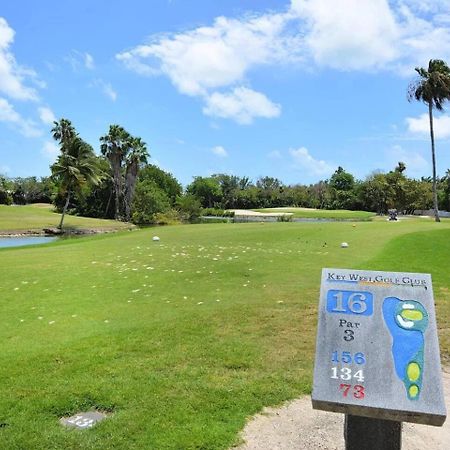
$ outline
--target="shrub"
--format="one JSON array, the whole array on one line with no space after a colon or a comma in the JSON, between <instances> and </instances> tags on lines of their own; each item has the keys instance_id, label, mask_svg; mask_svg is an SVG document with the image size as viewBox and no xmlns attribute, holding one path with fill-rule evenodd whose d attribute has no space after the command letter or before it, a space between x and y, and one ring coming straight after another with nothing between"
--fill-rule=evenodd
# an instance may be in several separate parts
<instances>
[{"instance_id":1,"label":"shrub","mask_svg":"<svg viewBox=\"0 0 450 450\"><path fill-rule=\"evenodd\" d=\"M7 191L3 190L0 189L0 204L11 205L12 203L12 198L10 194Z\"/></svg>"},{"instance_id":2,"label":"shrub","mask_svg":"<svg viewBox=\"0 0 450 450\"><path fill-rule=\"evenodd\" d=\"M234 217L235 214L234 211L225 210L221 209L213 208L205 208L203 209L202 210L202 216L207 216L228 217Z\"/></svg>"},{"instance_id":3,"label":"shrub","mask_svg":"<svg viewBox=\"0 0 450 450\"><path fill-rule=\"evenodd\" d=\"M177 211L173 209L167 210L169 211L154 214L154 221L153 223L160 225L173 225L181 223L181 219L179 214L178 211Z\"/></svg>"},{"instance_id":4,"label":"shrub","mask_svg":"<svg viewBox=\"0 0 450 450\"><path fill-rule=\"evenodd\" d=\"M185 195L177 198L176 203L176 208L178 211L181 219L185 221L194 221L200 217L201 211L201 205L199 200L195 196L190 194Z\"/></svg>"},{"instance_id":5,"label":"shrub","mask_svg":"<svg viewBox=\"0 0 450 450\"><path fill-rule=\"evenodd\" d=\"M292 222L293 218L293 215L290 215L285 214L278 216L277 219L278 222Z\"/></svg>"},{"instance_id":6,"label":"shrub","mask_svg":"<svg viewBox=\"0 0 450 450\"><path fill-rule=\"evenodd\" d=\"M138 183L136 189L132 207L132 222L136 224L150 224L155 223L155 215L158 213L166 213L170 208L170 200L166 193L153 182L154 181L146 181Z\"/></svg>"}]
</instances>

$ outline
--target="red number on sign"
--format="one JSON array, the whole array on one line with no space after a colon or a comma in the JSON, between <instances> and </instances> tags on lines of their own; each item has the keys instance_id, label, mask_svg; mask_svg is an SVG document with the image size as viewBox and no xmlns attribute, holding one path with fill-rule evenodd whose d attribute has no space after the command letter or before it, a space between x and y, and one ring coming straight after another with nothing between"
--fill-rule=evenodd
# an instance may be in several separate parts
<instances>
[{"instance_id":1,"label":"red number on sign","mask_svg":"<svg viewBox=\"0 0 450 450\"><path fill-rule=\"evenodd\" d=\"M346 397L347 397L349 390L351 387L351 385L349 384L340 384L339 388L342 390L343 390L343 396Z\"/></svg>"},{"instance_id":2,"label":"red number on sign","mask_svg":"<svg viewBox=\"0 0 450 450\"><path fill-rule=\"evenodd\" d=\"M353 386L353 396L358 399L363 399L365 395L364 386L360 385L357 385ZM352 385L348 384L340 384L338 389L342 390L344 398L345 397L347 397L350 389L352 388Z\"/></svg>"},{"instance_id":3,"label":"red number on sign","mask_svg":"<svg viewBox=\"0 0 450 450\"><path fill-rule=\"evenodd\" d=\"M363 399L365 395L364 388L363 386L359 385L355 385L354 388L354 392L353 394L355 398L359 399Z\"/></svg>"}]
</instances>

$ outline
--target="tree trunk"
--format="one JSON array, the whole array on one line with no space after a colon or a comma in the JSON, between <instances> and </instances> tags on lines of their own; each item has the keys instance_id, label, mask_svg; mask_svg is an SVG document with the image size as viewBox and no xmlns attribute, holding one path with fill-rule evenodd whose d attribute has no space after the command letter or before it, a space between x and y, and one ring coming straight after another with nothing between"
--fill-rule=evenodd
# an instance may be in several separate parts
<instances>
[{"instance_id":1,"label":"tree trunk","mask_svg":"<svg viewBox=\"0 0 450 450\"><path fill-rule=\"evenodd\" d=\"M115 220L120 220L120 203L121 185L122 187L121 178L121 173L120 160L116 157L112 160L113 168L113 176L115 196Z\"/></svg>"},{"instance_id":2,"label":"tree trunk","mask_svg":"<svg viewBox=\"0 0 450 450\"><path fill-rule=\"evenodd\" d=\"M69 204L70 196L70 189L69 187L66 202L63 209L61 218L60 223L58 227L61 231L62 230L64 219L66 212L67 209Z\"/></svg>"},{"instance_id":3,"label":"tree trunk","mask_svg":"<svg viewBox=\"0 0 450 450\"><path fill-rule=\"evenodd\" d=\"M113 188L110 193L107 204L105 211L105 218L107 218L111 200L112 198L114 188L114 184L113 187Z\"/></svg>"},{"instance_id":4,"label":"tree trunk","mask_svg":"<svg viewBox=\"0 0 450 450\"><path fill-rule=\"evenodd\" d=\"M430 131L431 143L432 159L433 181L432 185L433 201L435 220L436 222L440 222L438 206L437 192L436 171L435 149L434 136L433 121L432 106L432 102L428 102L429 111Z\"/></svg>"},{"instance_id":5,"label":"tree trunk","mask_svg":"<svg viewBox=\"0 0 450 450\"><path fill-rule=\"evenodd\" d=\"M125 199L125 206L126 220L130 222L131 216L131 207L134 195L136 184L138 169L138 163L134 161L127 167L126 174Z\"/></svg>"}]
</instances>

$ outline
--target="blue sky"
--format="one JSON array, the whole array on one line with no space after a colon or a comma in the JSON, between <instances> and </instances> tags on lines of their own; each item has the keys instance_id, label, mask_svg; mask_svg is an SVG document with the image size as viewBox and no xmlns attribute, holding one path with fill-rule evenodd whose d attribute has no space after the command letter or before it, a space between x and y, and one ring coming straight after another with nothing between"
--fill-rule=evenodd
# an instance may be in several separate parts
<instances>
[{"instance_id":1,"label":"blue sky","mask_svg":"<svg viewBox=\"0 0 450 450\"><path fill-rule=\"evenodd\" d=\"M339 164L361 179L376 170L391 170L399 160L405 162L410 177L431 176L427 110L424 104L407 102L407 86L415 78L415 66L426 66L430 57L450 61L450 0L214 0L64 0L3 0L0 10L0 172L9 176L46 176L59 151L50 134L53 119L70 118L82 137L99 152L99 137L107 132L110 124L118 123L147 143L153 162L172 173L186 186L195 175L205 176L221 172L254 178L266 175L280 178L285 183L310 183L329 177ZM443 174L450 166L450 116L445 113L436 115L438 173Z\"/></svg>"}]
</instances>

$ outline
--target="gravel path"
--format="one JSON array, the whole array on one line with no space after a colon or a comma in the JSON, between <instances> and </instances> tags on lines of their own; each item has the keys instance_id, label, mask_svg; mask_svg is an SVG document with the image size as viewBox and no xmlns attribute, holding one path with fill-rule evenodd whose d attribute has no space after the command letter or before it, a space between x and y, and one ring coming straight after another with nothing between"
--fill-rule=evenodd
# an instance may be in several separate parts
<instances>
[{"instance_id":1,"label":"gravel path","mask_svg":"<svg viewBox=\"0 0 450 450\"><path fill-rule=\"evenodd\" d=\"M291 402L279 408L266 408L262 413L249 421L242 434L242 439L246 442L234 450L301 450L305 449L330 450L341 450L345 448L343 434L344 414L332 413L312 409L310 397L308 396ZM402 435L402 450L450 450L450 419L447 420L442 427L438 427L404 423ZM450 368L446 368L443 373L445 400L448 411L450 408Z\"/></svg>"}]
</instances>

